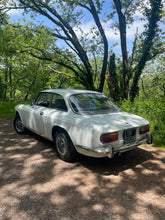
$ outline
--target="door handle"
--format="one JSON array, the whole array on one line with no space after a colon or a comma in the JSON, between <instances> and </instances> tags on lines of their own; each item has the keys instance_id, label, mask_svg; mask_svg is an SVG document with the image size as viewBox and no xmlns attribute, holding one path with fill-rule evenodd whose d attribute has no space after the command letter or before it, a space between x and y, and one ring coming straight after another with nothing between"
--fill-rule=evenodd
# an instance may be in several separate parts
<instances>
[{"instance_id":1,"label":"door handle","mask_svg":"<svg viewBox=\"0 0 165 220\"><path fill-rule=\"evenodd\" d=\"M42 111L41 110L40 115L43 115L45 113Z\"/></svg>"}]
</instances>

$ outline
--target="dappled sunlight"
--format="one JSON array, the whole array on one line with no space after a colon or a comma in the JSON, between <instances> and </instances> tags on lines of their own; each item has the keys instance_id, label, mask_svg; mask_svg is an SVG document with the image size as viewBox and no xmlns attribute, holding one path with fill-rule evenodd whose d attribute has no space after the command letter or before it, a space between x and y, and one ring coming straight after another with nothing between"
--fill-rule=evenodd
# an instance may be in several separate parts
<instances>
[{"instance_id":1,"label":"dappled sunlight","mask_svg":"<svg viewBox=\"0 0 165 220\"><path fill-rule=\"evenodd\" d=\"M105 158L97 159L78 155L77 159L71 163L67 163L61 160L57 157L50 141L48 141L30 132L25 135L19 135L14 132L10 120L5 127L1 118L0 130L2 135L0 141L0 199L1 203L0 208L0 219L47 219L72 220L83 219L87 220L96 219L115 219L124 220L126 219L135 220L139 219L150 220L164 219L165 213L165 151L146 146L142 146L133 150L111 159ZM9 133L13 135L8 136Z\"/></svg>"},{"instance_id":2,"label":"dappled sunlight","mask_svg":"<svg viewBox=\"0 0 165 220\"><path fill-rule=\"evenodd\" d=\"M141 193L137 193L136 198L137 200L141 201L141 203L148 205L150 205L161 208L163 209L164 207L164 199L165 201L164 195L160 196L162 195L158 195L154 189L150 190L145 191L147 192Z\"/></svg>"}]
</instances>

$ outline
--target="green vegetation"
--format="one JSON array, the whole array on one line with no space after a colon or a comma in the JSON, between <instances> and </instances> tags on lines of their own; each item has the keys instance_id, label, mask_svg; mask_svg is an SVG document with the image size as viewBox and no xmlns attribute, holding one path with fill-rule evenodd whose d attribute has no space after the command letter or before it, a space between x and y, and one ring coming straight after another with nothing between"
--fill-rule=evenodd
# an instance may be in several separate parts
<instances>
[{"instance_id":1,"label":"green vegetation","mask_svg":"<svg viewBox=\"0 0 165 220\"><path fill-rule=\"evenodd\" d=\"M150 133L153 135L154 139L153 138L155 146L159 145L160 146L164 146L165 148L165 98L163 98L158 100L140 101L136 100L133 104L129 101L124 101L120 107L123 111L124 111L138 115L143 117L149 121L150 123Z\"/></svg>"},{"instance_id":2,"label":"green vegetation","mask_svg":"<svg viewBox=\"0 0 165 220\"><path fill-rule=\"evenodd\" d=\"M14 102L11 103L7 102L0 102L0 116L4 116L8 118L14 118L15 114L15 110L14 107L18 104Z\"/></svg>"},{"instance_id":3,"label":"green vegetation","mask_svg":"<svg viewBox=\"0 0 165 220\"><path fill-rule=\"evenodd\" d=\"M50 72L65 77L65 81L74 81L86 89L91 90L103 91L106 80L104 79L109 78L109 89L111 93L111 97L115 100L129 99L133 102L139 91L138 83L147 62L150 61L163 52L164 35L162 21L163 23L163 0L148 0L146 5L143 0L136 1L132 0L113 0L109 1L99 0L64 0L62 5L60 0L53 1L51 0L35 0L31 1L27 0L21 1L2 0L0 11L0 20L2 24L0 27L1 38L0 39L0 56L2 55L3 64L6 68L2 83L4 91L3 100L5 100L7 87L14 87L15 82L19 82L17 75L21 77L22 73L26 75L26 94L24 98L26 101L39 75L45 76L40 80L45 88L45 82L50 76ZM144 28L142 32L135 31L133 42L132 49L128 49L127 43L127 36L130 28L133 27L135 20L137 23L145 21L142 25ZM22 9L23 22L13 24L7 16L10 9L19 10ZM108 33L113 32L121 37L118 41L120 45L121 55L116 55L114 49L115 48L113 40L109 40ZM88 31L85 30L83 21L88 19L91 18L90 23L92 24ZM15 70L16 64L20 63L19 71ZM10 94L10 98L14 95L15 89ZM106 3L108 11L103 11ZM39 22L35 21L38 16L41 20ZM31 19L30 22L26 19L28 15ZM118 65L115 63L118 57ZM101 18L104 13L104 20ZM106 22L108 24L106 29L105 27ZM58 44L59 40L63 44Z\"/></svg>"}]
</instances>

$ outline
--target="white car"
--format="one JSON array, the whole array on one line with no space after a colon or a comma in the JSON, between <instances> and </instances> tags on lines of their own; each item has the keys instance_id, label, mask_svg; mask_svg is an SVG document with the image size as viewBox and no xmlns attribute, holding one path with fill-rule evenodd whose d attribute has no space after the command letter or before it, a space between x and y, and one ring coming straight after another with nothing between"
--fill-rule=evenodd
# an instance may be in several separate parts
<instances>
[{"instance_id":1,"label":"white car","mask_svg":"<svg viewBox=\"0 0 165 220\"><path fill-rule=\"evenodd\" d=\"M14 127L18 133L24 133L26 129L28 129L54 142L54 146L58 156L63 160L68 161L72 160L78 152L85 155L95 157L108 157L112 158L116 153L127 151L145 142L152 143L152 136L148 134L149 130L149 122L143 118L136 115L130 114L122 111L105 96L104 94L96 92L83 90L45 90L40 92L34 102L30 105L26 105L20 104L15 107L16 116L14 120Z\"/></svg>"}]
</instances>

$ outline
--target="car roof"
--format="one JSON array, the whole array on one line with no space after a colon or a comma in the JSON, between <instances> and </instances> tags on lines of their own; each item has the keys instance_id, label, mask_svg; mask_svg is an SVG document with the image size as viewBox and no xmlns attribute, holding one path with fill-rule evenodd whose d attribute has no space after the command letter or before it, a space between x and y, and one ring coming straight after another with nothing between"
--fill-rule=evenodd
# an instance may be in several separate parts
<instances>
[{"instance_id":1,"label":"car roof","mask_svg":"<svg viewBox=\"0 0 165 220\"><path fill-rule=\"evenodd\" d=\"M40 91L43 92L55 93L65 96L69 96L73 94L86 93L99 93L99 92L87 90L83 90L69 89L51 89L47 90Z\"/></svg>"}]
</instances>

